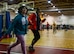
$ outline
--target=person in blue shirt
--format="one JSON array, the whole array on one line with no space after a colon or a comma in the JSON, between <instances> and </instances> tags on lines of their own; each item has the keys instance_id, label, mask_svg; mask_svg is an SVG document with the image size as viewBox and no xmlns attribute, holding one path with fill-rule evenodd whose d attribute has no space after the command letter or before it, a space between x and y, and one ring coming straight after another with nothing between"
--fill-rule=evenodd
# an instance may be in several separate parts
<instances>
[{"instance_id":1,"label":"person in blue shirt","mask_svg":"<svg viewBox=\"0 0 74 54\"><path fill-rule=\"evenodd\" d=\"M24 54L26 54L25 45L24 36L27 32L28 21L28 17L27 14L28 10L27 7L23 6L22 6L18 8L18 12L17 16L13 19L13 21L6 32L5 35L7 35L11 33L12 30L16 36L17 40L17 41L8 47L7 54L10 54L11 48L15 47L16 45L21 44L22 52Z\"/></svg>"}]
</instances>

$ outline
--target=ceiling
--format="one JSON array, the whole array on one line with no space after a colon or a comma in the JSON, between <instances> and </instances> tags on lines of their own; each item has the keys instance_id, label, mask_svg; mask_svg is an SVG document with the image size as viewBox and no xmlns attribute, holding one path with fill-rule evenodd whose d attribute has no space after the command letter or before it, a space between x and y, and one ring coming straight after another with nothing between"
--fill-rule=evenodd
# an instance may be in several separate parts
<instances>
[{"instance_id":1,"label":"ceiling","mask_svg":"<svg viewBox=\"0 0 74 54\"><path fill-rule=\"evenodd\" d=\"M62 13L68 14L72 14L70 13L74 14L74 0L51 0L51 3L48 3L48 0L1 0L3 1L0 0L0 5L1 7L3 2L7 2L9 5L16 4L17 4L23 1L25 2L28 1L34 1L34 7L37 8L38 8L42 11L47 13L52 12L62 11ZM57 10L56 11L56 9L57 9ZM64 12L63 13L63 11L64 11Z\"/></svg>"}]
</instances>

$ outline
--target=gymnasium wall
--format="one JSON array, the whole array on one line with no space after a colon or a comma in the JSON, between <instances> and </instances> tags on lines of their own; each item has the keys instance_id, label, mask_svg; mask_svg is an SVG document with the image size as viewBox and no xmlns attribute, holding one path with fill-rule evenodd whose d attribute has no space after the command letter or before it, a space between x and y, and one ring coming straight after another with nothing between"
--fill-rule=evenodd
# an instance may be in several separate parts
<instances>
[{"instance_id":1,"label":"gymnasium wall","mask_svg":"<svg viewBox=\"0 0 74 54\"><path fill-rule=\"evenodd\" d=\"M74 15L68 15L70 16L67 15L63 15L63 14L59 16L50 16L50 15L43 17L47 19L46 20L43 24L45 25L48 21L51 26L53 23L54 20L56 23L57 24L67 24L74 25ZM16 14L15 13L11 11L10 13L11 15L11 21L15 16Z\"/></svg>"},{"instance_id":2,"label":"gymnasium wall","mask_svg":"<svg viewBox=\"0 0 74 54\"><path fill-rule=\"evenodd\" d=\"M74 16L72 15L73 16L64 15L56 16L52 16L48 15L50 16L43 17L46 18L46 21L42 24L46 24L48 21L51 26L53 22L54 21L55 21L57 25L58 24L63 24L74 25Z\"/></svg>"}]
</instances>

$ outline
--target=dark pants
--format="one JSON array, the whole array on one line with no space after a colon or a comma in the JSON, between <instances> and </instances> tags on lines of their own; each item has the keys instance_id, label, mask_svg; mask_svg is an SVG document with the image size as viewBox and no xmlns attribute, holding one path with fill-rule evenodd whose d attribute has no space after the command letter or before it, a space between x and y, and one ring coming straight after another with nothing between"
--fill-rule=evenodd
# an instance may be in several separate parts
<instances>
[{"instance_id":1,"label":"dark pants","mask_svg":"<svg viewBox=\"0 0 74 54\"><path fill-rule=\"evenodd\" d=\"M33 40L32 41L31 45L34 46L35 43L40 39L40 35L38 31L39 30L30 30L33 32L34 36Z\"/></svg>"},{"instance_id":2,"label":"dark pants","mask_svg":"<svg viewBox=\"0 0 74 54\"><path fill-rule=\"evenodd\" d=\"M21 44L21 47L23 54L26 54L25 45L24 36L22 35L16 35L17 39L17 41L13 44L8 47L8 49L7 54L10 54L11 48L12 48L18 45L19 44Z\"/></svg>"}]
</instances>

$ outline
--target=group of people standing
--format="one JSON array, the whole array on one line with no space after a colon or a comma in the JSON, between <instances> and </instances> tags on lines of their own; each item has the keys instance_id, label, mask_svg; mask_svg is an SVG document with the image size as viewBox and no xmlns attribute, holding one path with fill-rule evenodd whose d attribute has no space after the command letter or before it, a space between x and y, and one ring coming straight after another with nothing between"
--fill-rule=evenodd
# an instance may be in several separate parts
<instances>
[{"instance_id":1,"label":"group of people standing","mask_svg":"<svg viewBox=\"0 0 74 54\"><path fill-rule=\"evenodd\" d=\"M32 33L33 31L34 37L30 46L29 45L29 50L36 50L34 48L34 44L40 39L40 35L38 31L39 29L40 18L36 18L40 16L38 15L39 9L36 9L36 13L32 13L32 14L28 16L28 11L27 7L23 6L22 6L18 8L18 13L13 20L7 31L5 33L3 37L5 37L5 36L10 34L11 32L12 31L13 31L17 39L15 43L14 43L8 47L7 54L10 54L11 49L16 46L16 45L21 44L22 53L25 54L27 54L26 50L24 37L27 33L28 26L29 24L29 29L31 29ZM37 22L38 22L38 23L37 24Z\"/></svg>"},{"instance_id":2,"label":"group of people standing","mask_svg":"<svg viewBox=\"0 0 74 54\"><path fill-rule=\"evenodd\" d=\"M16 45L21 44L22 53L25 54L27 54L27 51L26 50L24 37L27 33L28 28L32 31L34 35L34 37L32 41L30 46L29 47L28 46L29 50L34 50L32 51L36 50L34 48L35 43L40 39L39 29L40 31L40 23L44 22L46 20L41 21L41 19L39 17L39 9L35 9L36 13L32 13L32 14L28 16L28 11L27 7L23 6L22 6L18 8L18 13L13 20L8 29L5 33L3 37L4 37L10 34L12 30L15 35L17 39L15 43L14 43L8 47L7 54L10 54L11 49L16 46ZM49 29L48 26L49 26L47 22L48 27L47 25L47 29ZM28 27L28 26L29 26L30 27ZM54 29L55 29L55 28L54 27Z\"/></svg>"}]
</instances>

